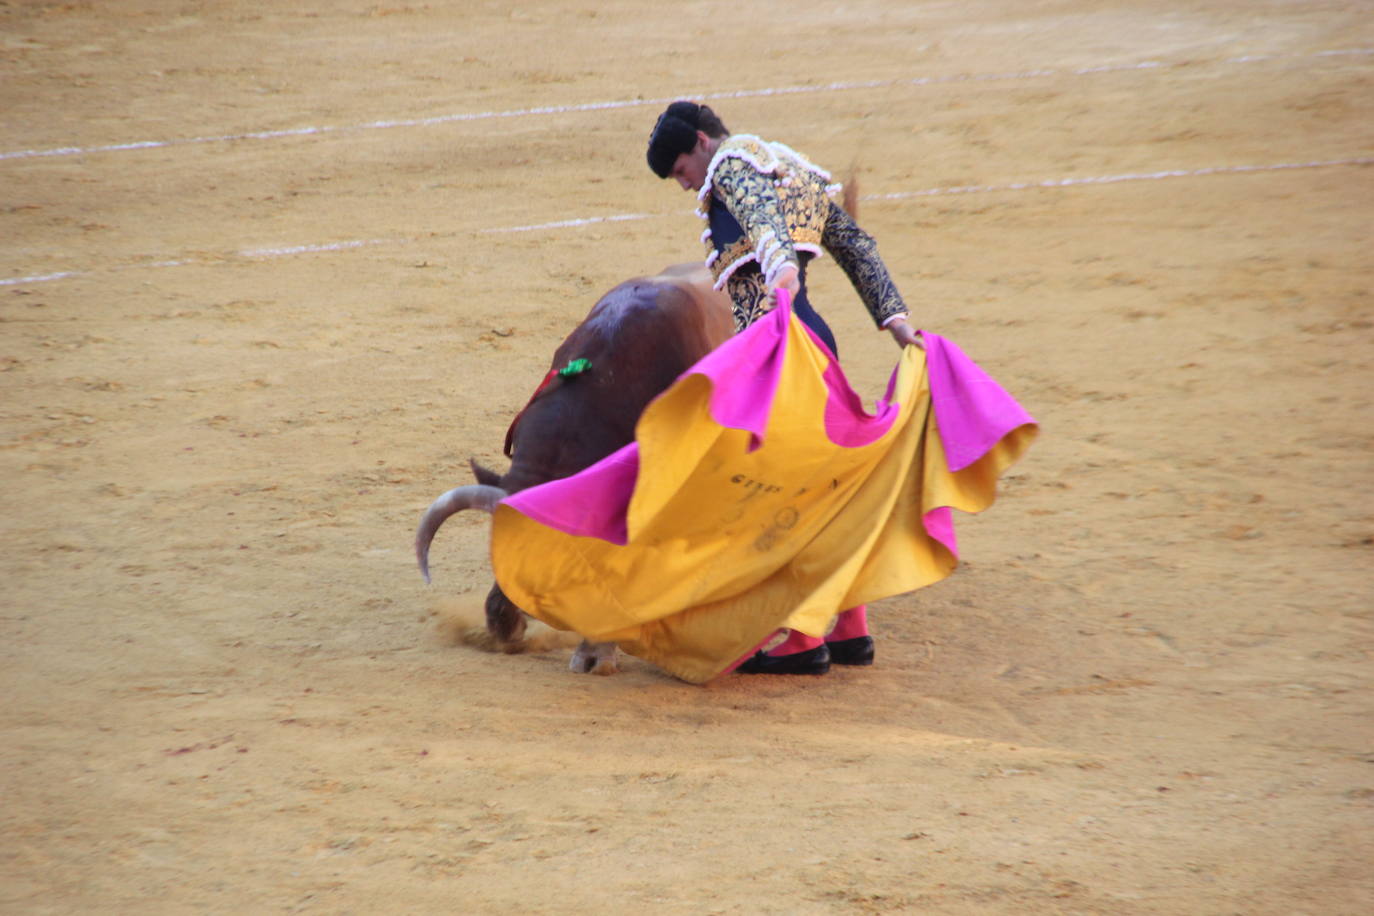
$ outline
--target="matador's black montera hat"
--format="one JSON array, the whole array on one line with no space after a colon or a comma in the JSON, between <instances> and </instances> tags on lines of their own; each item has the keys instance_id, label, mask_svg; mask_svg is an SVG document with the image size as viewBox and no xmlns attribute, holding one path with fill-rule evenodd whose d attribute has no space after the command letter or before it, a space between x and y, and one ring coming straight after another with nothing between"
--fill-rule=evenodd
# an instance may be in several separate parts
<instances>
[{"instance_id":1,"label":"matador's black montera hat","mask_svg":"<svg viewBox=\"0 0 1374 916\"><path fill-rule=\"evenodd\" d=\"M660 115L651 134L647 152L647 161L652 171L661 178L667 178L678 156L692 151L696 147L702 105L689 101L675 101Z\"/></svg>"}]
</instances>

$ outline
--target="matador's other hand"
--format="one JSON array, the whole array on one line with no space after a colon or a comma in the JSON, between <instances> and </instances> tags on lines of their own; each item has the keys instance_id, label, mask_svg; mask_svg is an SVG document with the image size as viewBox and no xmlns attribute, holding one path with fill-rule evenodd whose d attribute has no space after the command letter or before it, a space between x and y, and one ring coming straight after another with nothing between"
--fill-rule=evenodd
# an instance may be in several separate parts
<instances>
[{"instance_id":1,"label":"matador's other hand","mask_svg":"<svg viewBox=\"0 0 1374 916\"><path fill-rule=\"evenodd\" d=\"M912 327L905 318L899 317L888 323L886 328L900 347L912 345L924 351L924 344L918 331Z\"/></svg>"},{"instance_id":2,"label":"matador's other hand","mask_svg":"<svg viewBox=\"0 0 1374 916\"><path fill-rule=\"evenodd\" d=\"M787 264L780 269L770 284L770 296L776 306L776 290L783 288L787 289L794 298L800 291L800 284L798 267L794 264Z\"/></svg>"}]
</instances>

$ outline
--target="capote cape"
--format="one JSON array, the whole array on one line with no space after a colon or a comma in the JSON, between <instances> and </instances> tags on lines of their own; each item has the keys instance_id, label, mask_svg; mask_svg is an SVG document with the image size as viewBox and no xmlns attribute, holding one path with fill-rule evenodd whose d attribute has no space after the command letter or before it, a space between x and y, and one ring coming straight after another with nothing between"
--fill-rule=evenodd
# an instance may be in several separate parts
<instances>
[{"instance_id":1,"label":"capote cape","mask_svg":"<svg viewBox=\"0 0 1374 916\"><path fill-rule=\"evenodd\" d=\"M867 413L830 352L783 304L698 362L646 408L637 424L635 441L576 475L525 490L504 499L493 514L491 557L496 580L513 603L541 621L598 642L611 642L688 682L704 683L724 672L783 626L821 637L837 611L929 585L946 577L958 563L951 508L976 514L993 503L998 476L1022 455L1038 431L1032 416L952 343L927 331L924 349L905 347L875 413Z\"/></svg>"}]
</instances>

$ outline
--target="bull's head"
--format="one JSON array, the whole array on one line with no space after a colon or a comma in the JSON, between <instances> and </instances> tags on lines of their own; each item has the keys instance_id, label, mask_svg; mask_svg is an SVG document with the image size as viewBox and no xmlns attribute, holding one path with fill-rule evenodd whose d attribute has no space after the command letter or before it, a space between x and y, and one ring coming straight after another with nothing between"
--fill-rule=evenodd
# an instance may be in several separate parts
<instances>
[{"instance_id":1,"label":"bull's head","mask_svg":"<svg viewBox=\"0 0 1374 916\"><path fill-rule=\"evenodd\" d=\"M417 530L415 546L418 564L426 582L430 581L428 562L429 548L440 526L452 515L468 509L478 509L491 514L498 503L510 494L501 486L498 475L473 461L472 466L479 483L456 488L443 494L426 511ZM526 624L525 616L515 604L510 601L497 584L493 584L485 603L487 629L497 639L506 643L517 641L524 635Z\"/></svg>"}]
</instances>

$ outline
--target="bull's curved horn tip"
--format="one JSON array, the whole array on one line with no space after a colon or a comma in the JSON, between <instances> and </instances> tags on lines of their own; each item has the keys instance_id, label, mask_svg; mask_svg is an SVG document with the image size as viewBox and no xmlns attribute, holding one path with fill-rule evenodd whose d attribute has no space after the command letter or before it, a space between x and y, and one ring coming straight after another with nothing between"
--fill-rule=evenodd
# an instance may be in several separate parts
<instances>
[{"instance_id":1,"label":"bull's curved horn tip","mask_svg":"<svg viewBox=\"0 0 1374 916\"><path fill-rule=\"evenodd\" d=\"M416 534L416 559L427 584L431 581L428 566L428 551L433 538L446 519L457 512L470 508L477 508L489 513L493 512L497 504L510 494L498 487L478 484L459 487L445 493L435 500L423 516Z\"/></svg>"},{"instance_id":2,"label":"bull's curved horn tip","mask_svg":"<svg viewBox=\"0 0 1374 916\"><path fill-rule=\"evenodd\" d=\"M426 585L432 584L428 561L428 552L427 545L423 541L423 528L417 534L415 546L415 551L418 568L425 581Z\"/></svg>"}]
</instances>

